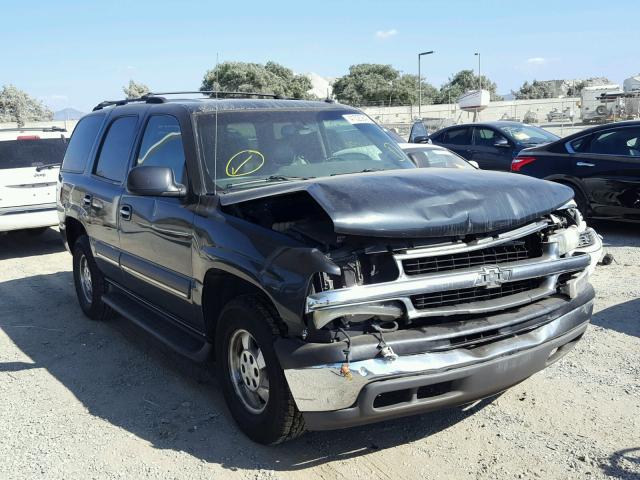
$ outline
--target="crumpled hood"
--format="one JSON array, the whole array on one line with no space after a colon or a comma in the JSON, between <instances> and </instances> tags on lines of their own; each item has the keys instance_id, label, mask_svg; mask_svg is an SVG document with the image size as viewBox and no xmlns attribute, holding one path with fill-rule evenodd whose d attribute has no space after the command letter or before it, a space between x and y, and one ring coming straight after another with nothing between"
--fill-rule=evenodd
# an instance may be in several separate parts
<instances>
[{"instance_id":1,"label":"crumpled hood","mask_svg":"<svg viewBox=\"0 0 640 480\"><path fill-rule=\"evenodd\" d=\"M276 184L220 195L221 205L230 205L256 199L305 191L323 208L332 220L336 233L343 234L382 237L405 238L442 237L492 232L498 230L516 228L556 209L572 199L573 191L566 186L518 174L472 170L421 168L334 176L298 182Z\"/></svg>"}]
</instances>

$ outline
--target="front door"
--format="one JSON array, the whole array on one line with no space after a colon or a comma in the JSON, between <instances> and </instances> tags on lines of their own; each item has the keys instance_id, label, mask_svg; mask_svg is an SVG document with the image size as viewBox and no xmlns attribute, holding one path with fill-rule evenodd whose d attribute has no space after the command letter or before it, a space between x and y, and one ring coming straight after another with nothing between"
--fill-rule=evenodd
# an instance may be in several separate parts
<instances>
[{"instance_id":1,"label":"front door","mask_svg":"<svg viewBox=\"0 0 640 480\"><path fill-rule=\"evenodd\" d=\"M473 142L473 153L470 159L476 161L482 169L508 171L510 170L513 153L513 145L505 136L490 128L484 127L474 127Z\"/></svg>"},{"instance_id":2,"label":"front door","mask_svg":"<svg viewBox=\"0 0 640 480\"><path fill-rule=\"evenodd\" d=\"M193 209L189 207L189 199L134 195L125 191L120 201L120 235L122 252L121 263L123 271L125 286L142 298L178 318L194 318L187 311L192 308L192 267ZM166 114L155 114L148 118L138 152L132 166L166 166L172 169L176 182L189 185L180 124L176 117Z\"/></svg>"}]
</instances>

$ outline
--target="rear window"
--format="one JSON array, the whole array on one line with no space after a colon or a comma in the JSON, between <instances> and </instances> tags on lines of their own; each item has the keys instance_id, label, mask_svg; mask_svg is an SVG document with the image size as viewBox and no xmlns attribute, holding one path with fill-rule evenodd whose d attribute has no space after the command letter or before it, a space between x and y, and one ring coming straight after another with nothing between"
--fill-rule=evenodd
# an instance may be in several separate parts
<instances>
[{"instance_id":1,"label":"rear window","mask_svg":"<svg viewBox=\"0 0 640 480\"><path fill-rule=\"evenodd\" d=\"M61 138L57 139L22 140L0 141L0 169L4 169L25 168L62 163L67 145L65 140Z\"/></svg>"},{"instance_id":2,"label":"rear window","mask_svg":"<svg viewBox=\"0 0 640 480\"><path fill-rule=\"evenodd\" d=\"M70 140L63 162L62 170L73 172L83 172L86 165L97 135L104 119L104 115L92 115L81 119L75 128Z\"/></svg>"},{"instance_id":3,"label":"rear window","mask_svg":"<svg viewBox=\"0 0 640 480\"><path fill-rule=\"evenodd\" d=\"M460 129L452 129L445 132L441 141L444 143L454 145L471 145L471 128L462 128Z\"/></svg>"}]
</instances>

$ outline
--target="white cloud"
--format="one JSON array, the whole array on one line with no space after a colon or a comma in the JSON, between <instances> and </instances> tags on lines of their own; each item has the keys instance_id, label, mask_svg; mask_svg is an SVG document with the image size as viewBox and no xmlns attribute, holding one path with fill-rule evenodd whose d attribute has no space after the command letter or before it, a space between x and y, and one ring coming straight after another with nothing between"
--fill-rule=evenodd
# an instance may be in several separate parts
<instances>
[{"instance_id":1,"label":"white cloud","mask_svg":"<svg viewBox=\"0 0 640 480\"><path fill-rule=\"evenodd\" d=\"M395 29L392 29L388 30L380 30L376 31L375 36L380 39L387 39L394 36L398 34L398 31Z\"/></svg>"},{"instance_id":2,"label":"white cloud","mask_svg":"<svg viewBox=\"0 0 640 480\"><path fill-rule=\"evenodd\" d=\"M548 63L548 59L547 59L543 57L533 57L526 60L526 63L530 65L543 65L547 63Z\"/></svg>"}]
</instances>

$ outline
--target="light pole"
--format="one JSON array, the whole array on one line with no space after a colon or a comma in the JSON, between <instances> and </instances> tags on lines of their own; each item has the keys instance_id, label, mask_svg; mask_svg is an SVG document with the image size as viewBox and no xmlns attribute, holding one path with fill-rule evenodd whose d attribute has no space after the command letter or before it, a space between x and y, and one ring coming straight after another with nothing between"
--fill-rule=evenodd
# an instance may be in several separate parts
<instances>
[{"instance_id":1,"label":"light pole","mask_svg":"<svg viewBox=\"0 0 640 480\"><path fill-rule=\"evenodd\" d=\"M481 62L481 55L479 52L475 52L474 55L478 57L478 74L479 90L483 89L482 88L481 71L480 72Z\"/></svg>"},{"instance_id":2,"label":"light pole","mask_svg":"<svg viewBox=\"0 0 640 480\"><path fill-rule=\"evenodd\" d=\"M422 118L421 115L422 91L422 87L421 64L421 57L424 55L429 55L434 53L434 51L427 51L418 54L418 72L419 94L419 103L418 108L419 118Z\"/></svg>"}]
</instances>

